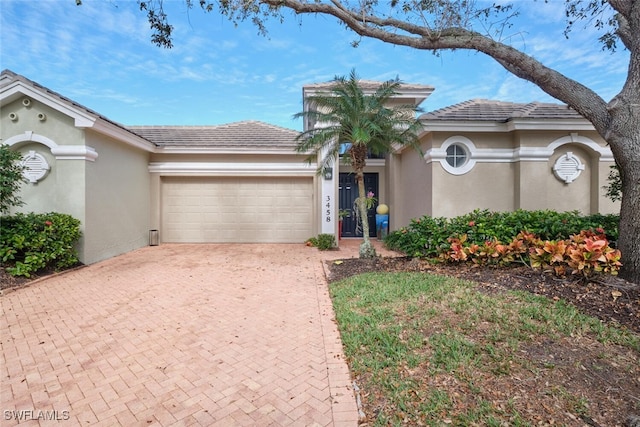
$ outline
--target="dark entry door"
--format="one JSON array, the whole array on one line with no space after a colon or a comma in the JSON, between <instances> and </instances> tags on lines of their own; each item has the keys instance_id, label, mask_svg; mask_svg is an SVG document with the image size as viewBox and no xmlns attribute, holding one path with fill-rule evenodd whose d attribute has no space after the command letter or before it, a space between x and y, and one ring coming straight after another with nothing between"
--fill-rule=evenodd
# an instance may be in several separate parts
<instances>
[{"instance_id":1,"label":"dark entry door","mask_svg":"<svg viewBox=\"0 0 640 427\"><path fill-rule=\"evenodd\" d=\"M354 203L358 195L358 189L355 174L347 173L339 173L339 210L349 210L349 216L343 217L342 234L343 237L362 237L362 229L361 225L357 224L354 209ZM370 191L375 194L375 198L378 199L378 173L364 173L365 193ZM378 202L374 206L368 210L368 220L370 231L370 237L376 237L375 213Z\"/></svg>"}]
</instances>

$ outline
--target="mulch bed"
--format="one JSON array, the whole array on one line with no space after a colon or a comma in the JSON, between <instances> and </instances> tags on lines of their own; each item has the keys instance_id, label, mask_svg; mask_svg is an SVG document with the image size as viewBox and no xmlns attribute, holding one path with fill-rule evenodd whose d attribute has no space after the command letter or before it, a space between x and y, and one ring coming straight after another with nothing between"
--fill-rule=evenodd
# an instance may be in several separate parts
<instances>
[{"instance_id":1,"label":"mulch bed","mask_svg":"<svg viewBox=\"0 0 640 427\"><path fill-rule=\"evenodd\" d=\"M455 277L472 281L488 291L505 290L521 290L548 297L555 300L562 299L578 308L581 312L598 318L605 322L614 322L640 334L640 286L610 275L600 275L589 281L572 276L561 278L526 266L512 267L479 267L472 264L434 264L424 260L405 257L389 257L370 260L356 259L345 259L340 263L328 262L329 281L333 282L357 274L375 271L397 272L402 271L427 272Z\"/></svg>"},{"instance_id":2,"label":"mulch bed","mask_svg":"<svg viewBox=\"0 0 640 427\"><path fill-rule=\"evenodd\" d=\"M6 272L4 267L0 266L0 291L11 290L26 286L37 280L59 273L55 269L51 267L40 270L31 275L29 278L20 276L12 276ZM67 270L75 269L83 266L83 264L79 263L75 266L71 267Z\"/></svg>"}]
</instances>

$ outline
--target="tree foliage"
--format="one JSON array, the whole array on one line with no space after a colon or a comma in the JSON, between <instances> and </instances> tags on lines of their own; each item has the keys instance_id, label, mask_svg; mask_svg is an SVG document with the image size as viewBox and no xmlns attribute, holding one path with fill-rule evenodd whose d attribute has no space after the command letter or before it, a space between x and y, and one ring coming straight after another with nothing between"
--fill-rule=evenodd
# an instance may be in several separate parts
<instances>
[{"instance_id":1,"label":"tree foliage","mask_svg":"<svg viewBox=\"0 0 640 427\"><path fill-rule=\"evenodd\" d=\"M608 184L604 188L606 197L615 202L622 200L622 184L618 167L612 164L607 180Z\"/></svg>"},{"instance_id":2,"label":"tree foliage","mask_svg":"<svg viewBox=\"0 0 640 427\"><path fill-rule=\"evenodd\" d=\"M19 152L11 150L8 145L0 145L0 213L7 213L11 207L24 205L18 194L21 186L26 180L23 175L24 168L19 162L23 158Z\"/></svg>"},{"instance_id":3,"label":"tree foliage","mask_svg":"<svg viewBox=\"0 0 640 427\"><path fill-rule=\"evenodd\" d=\"M491 57L515 76L531 82L551 96L565 103L591 122L598 133L608 142L620 171L622 193L619 246L623 255L621 276L640 284L640 0L564 0L567 23L565 32L567 36L577 27L592 26L600 30L599 42L602 49L618 50L620 45L630 53L627 79L621 91L609 101L602 99L596 92L585 85L542 63L534 57L514 47L505 32L518 12L516 1L491 4L474 0L392 0L388 3L373 0L184 0L188 8L199 7L208 12L218 12L235 23L248 20L254 23L261 33L265 33L267 19L285 20L285 13L323 15L332 17L361 37L377 39L387 43L428 51L464 49L478 51ZM152 41L160 46L171 47L171 26L162 8L162 0L138 0L140 7L147 11L151 28L153 32Z\"/></svg>"}]
</instances>

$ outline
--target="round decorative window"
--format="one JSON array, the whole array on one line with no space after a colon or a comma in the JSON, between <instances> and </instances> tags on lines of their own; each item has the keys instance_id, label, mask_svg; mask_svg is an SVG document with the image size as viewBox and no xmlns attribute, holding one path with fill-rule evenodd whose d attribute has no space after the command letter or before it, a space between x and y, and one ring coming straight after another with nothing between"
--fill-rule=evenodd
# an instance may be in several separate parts
<instances>
[{"instance_id":1,"label":"round decorative window","mask_svg":"<svg viewBox=\"0 0 640 427\"><path fill-rule=\"evenodd\" d=\"M455 168L459 168L465 165L467 161L468 157L467 151L461 144L455 143L447 147L446 152L446 161L451 167Z\"/></svg>"},{"instance_id":2,"label":"round decorative window","mask_svg":"<svg viewBox=\"0 0 640 427\"><path fill-rule=\"evenodd\" d=\"M23 175L30 183L35 183L44 178L50 169L50 167L44 156L32 150L23 157L21 164L24 168Z\"/></svg>"},{"instance_id":3,"label":"round decorative window","mask_svg":"<svg viewBox=\"0 0 640 427\"><path fill-rule=\"evenodd\" d=\"M557 159L553 167L553 172L558 179L568 184L578 178L581 173L585 168L585 166L578 157L571 152L568 152Z\"/></svg>"},{"instance_id":4,"label":"round decorative window","mask_svg":"<svg viewBox=\"0 0 640 427\"><path fill-rule=\"evenodd\" d=\"M476 161L473 153L477 151L473 142L469 139L461 135L457 135L448 138L444 141L439 149L434 150L434 159L438 160L444 170L453 175L462 175L468 173L475 165Z\"/></svg>"}]
</instances>

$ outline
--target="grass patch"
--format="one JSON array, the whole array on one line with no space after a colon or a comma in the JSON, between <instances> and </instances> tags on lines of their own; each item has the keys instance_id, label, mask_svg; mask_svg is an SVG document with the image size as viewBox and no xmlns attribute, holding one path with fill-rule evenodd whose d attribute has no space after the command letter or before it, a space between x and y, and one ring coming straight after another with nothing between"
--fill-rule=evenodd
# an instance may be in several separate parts
<instances>
[{"instance_id":1,"label":"grass patch","mask_svg":"<svg viewBox=\"0 0 640 427\"><path fill-rule=\"evenodd\" d=\"M473 283L447 277L417 273L368 273L331 284L330 288L345 351L352 371L362 390L367 421L375 425L535 425L541 422L567 423L573 418L590 417L589 411L596 403L589 400L602 398L589 382L585 372L596 365L601 373L603 364L608 376L619 374L621 378L639 372L640 338L627 330L610 327L561 301L554 301L525 292L483 293ZM630 401L620 396L621 411L633 410Z\"/></svg>"}]
</instances>

